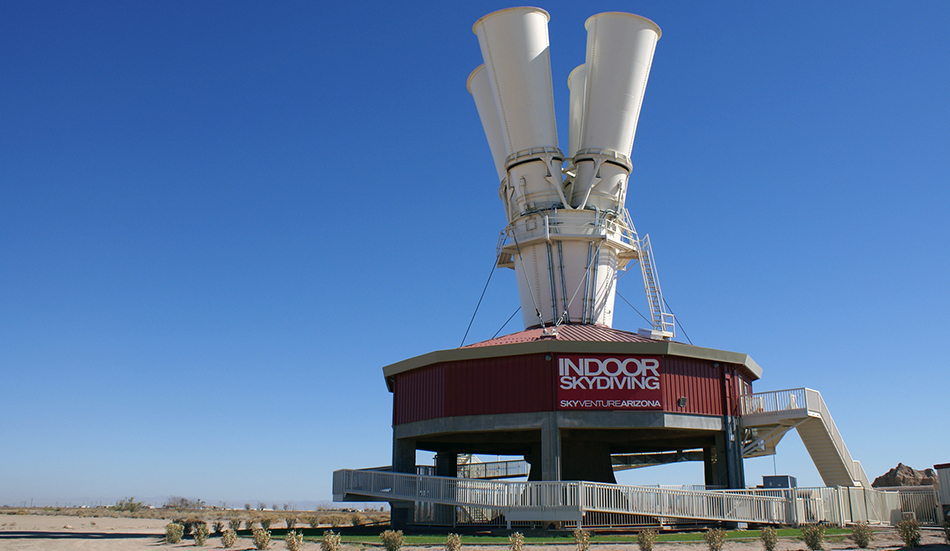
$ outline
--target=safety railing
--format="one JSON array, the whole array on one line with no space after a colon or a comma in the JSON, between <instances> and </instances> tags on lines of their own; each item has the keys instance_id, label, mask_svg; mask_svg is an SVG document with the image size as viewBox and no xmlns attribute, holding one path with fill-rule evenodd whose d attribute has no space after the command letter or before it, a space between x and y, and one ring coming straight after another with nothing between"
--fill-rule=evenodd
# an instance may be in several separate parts
<instances>
[{"instance_id":1,"label":"safety railing","mask_svg":"<svg viewBox=\"0 0 950 551\"><path fill-rule=\"evenodd\" d=\"M805 409L808 405L805 388L799 388L795 389L790 389L758 393L742 396L742 414L746 415L760 413L771 413L788 410Z\"/></svg>"},{"instance_id":2,"label":"safety railing","mask_svg":"<svg viewBox=\"0 0 950 551\"><path fill-rule=\"evenodd\" d=\"M498 461L466 464L462 465L458 465L458 475L463 478L480 479L492 479L512 477L527 476L529 473L529 466L527 462L523 460L511 460L509 461Z\"/></svg>"},{"instance_id":3,"label":"safety railing","mask_svg":"<svg viewBox=\"0 0 950 551\"><path fill-rule=\"evenodd\" d=\"M408 501L490 509L521 519L570 518L581 519L588 512L624 514L644 517L794 525L820 523L841 525L850 522L890 523L900 505L898 492L881 492L871 489L850 487L735 490L690 490L583 482L508 482L424 476L378 471L343 470L334 473L334 500L341 501L345 499L374 498L396 501Z\"/></svg>"}]
</instances>

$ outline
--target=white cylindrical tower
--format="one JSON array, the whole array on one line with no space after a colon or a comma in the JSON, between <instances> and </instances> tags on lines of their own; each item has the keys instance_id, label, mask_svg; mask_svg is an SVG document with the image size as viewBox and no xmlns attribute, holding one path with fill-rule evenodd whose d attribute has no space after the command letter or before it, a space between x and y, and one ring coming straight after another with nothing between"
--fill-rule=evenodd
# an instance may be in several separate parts
<instances>
[{"instance_id":1,"label":"white cylindrical tower","mask_svg":"<svg viewBox=\"0 0 950 551\"><path fill-rule=\"evenodd\" d=\"M565 181L562 166L565 160L557 141L547 28L548 13L538 8L523 7L498 11L480 18L473 28L479 40L485 66L474 71L468 80L498 169L499 132L506 156L500 191L508 222L498 264L516 270L524 327L570 323L611 325L617 271L637 255L638 240L623 208L623 196L630 167L628 159L652 51L660 30L643 18L627 14L603 14L589 19L588 61L571 74L570 152L574 158ZM646 70L639 88L630 85L645 58ZM498 125L492 123L485 86L490 88ZM635 109L631 108L630 94L636 96ZM646 59L642 47L649 42L650 46ZM652 43L644 32L654 30ZM625 31L635 33L634 39L624 36ZM627 135L629 145L616 137ZM605 55L599 50L615 50ZM610 76L614 69L622 74Z\"/></svg>"},{"instance_id":2,"label":"white cylindrical tower","mask_svg":"<svg viewBox=\"0 0 950 551\"><path fill-rule=\"evenodd\" d=\"M484 64L474 69L467 80L467 89L473 97L487 139L500 183L506 176L505 163L507 155L502 132L491 89L491 84Z\"/></svg>"},{"instance_id":3,"label":"white cylindrical tower","mask_svg":"<svg viewBox=\"0 0 950 551\"><path fill-rule=\"evenodd\" d=\"M573 160L577 170L571 202L577 208L594 206L602 210L619 210L623 208L628 176L631 170L630 160L638 119L656 44L661 32L656 23L637 15L614 12L593 15L585 24L588 31L586 62L587 72L583 115L578 147Z\"/></svg>"},{"instance_id":4,"label":"white cylindrical tower","mask_svg":"<svg viewBox=\"0 0 950 551\"><path fill-rule=\"evenodd\" d=\"M579 145L581 132L583 128L583 120L585 101L587 70L586 65L582 64L574 69L570 74L568 78L568 87L570 91L569 116L570 120L569 125L569 146L567 155L571 161L577 151Z\"/></svg>"}]
</instances>

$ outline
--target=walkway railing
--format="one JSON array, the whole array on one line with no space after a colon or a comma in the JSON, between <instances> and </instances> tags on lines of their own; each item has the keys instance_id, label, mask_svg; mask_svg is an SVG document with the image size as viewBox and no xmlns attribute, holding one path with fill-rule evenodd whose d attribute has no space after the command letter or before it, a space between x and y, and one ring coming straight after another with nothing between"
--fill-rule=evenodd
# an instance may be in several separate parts
<instances>
[{"instance_id":1,"label":"walkway railing","mask_svg":"<svg viewBox=\"0 0 950 551\"><path fill-rule=\"evenodd\" d=\"M758 414L766 414L787 413L793 417L814 417L820 419L838 454L852 480L858 482L865 488L870 488L870 482L860 463L852 458L844 442L820 393L812 389L804 388L782 390L758 393L743 396L741 401L742 415L751 419Z\"/></svg>"},{"instance_id":2,"label":"walkway railing","mask_svg":"<svg viewBox=\"0 0 950 551\"><path fill-rule=\"evenodd\" d=\"M341 470L334 473L334 501L376 499L486 508L502 512L508 520L570 520L582 524L585 512L616 513L664 518L793 525L819 523L841 525L852 522L890 523L901 506L898 493L851 487L736 490L687 490L572 481L568 482L507 482L424 476L379 471Z\"/></svg>"}]
</instances>

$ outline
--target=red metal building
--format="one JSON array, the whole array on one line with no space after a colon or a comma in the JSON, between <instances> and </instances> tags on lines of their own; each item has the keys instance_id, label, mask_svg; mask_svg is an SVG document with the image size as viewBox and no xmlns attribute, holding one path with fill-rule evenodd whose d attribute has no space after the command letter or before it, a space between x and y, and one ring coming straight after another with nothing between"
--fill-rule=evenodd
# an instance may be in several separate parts
<instances>
[{"instance_id":1,"label":"red metal building","mask_svg":"<svg viewBox=\"0 0 950 551\"><path fill-rule=\"evenodd\" d=\"M461 348L433 352L384 367L387 386L393 394L393 470L399 472L415 473L415 451L425 450L437 453L437 475L457 476L457 454L522 455L530 465L529 480L583 480L615 483L614 470L625 465L645 465L692 459L705 462L705 485L735 488L745 487L738 431L739 397L750 392L752 382L760 377L762 371L748 355L649 338L604 326L562 325L552 335L536 328Z\"/></svg>"}]
</instances>

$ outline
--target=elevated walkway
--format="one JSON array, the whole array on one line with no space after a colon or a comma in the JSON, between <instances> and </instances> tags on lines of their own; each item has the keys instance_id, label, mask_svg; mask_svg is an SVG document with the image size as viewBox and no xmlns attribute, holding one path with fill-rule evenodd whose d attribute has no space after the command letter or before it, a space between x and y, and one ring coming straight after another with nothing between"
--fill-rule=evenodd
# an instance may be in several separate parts
<instances>
[{"instance_id":1,"label":"elevated walkway","mask_svg":"<svg viewBox=\"0 0 950 551\"><path fill-rule=\"evenodd\" d=\"M577 481L545 482L510 482L414 475L370 470L341 470L334 472L333 485L334 501L400 501L461 507L473 519L473 509L488 511L482 518L503 518L509 529L513 523L566 522L582 526L590 513L612 513L659 519L681 519L711 522L738 522L794 525L820 523L839 525L854 522L889 523L900 516L899 494L863 488L799 488L775 490L690 490L656 487L631 486Z\"/></svg>"},{"instance_id":2,"label":"elevated walkway","mask_svg":"<svg viewBox=\"0 0 950 551\"><path fill-rule=\"evenodd\" d=\"M859 461L853 460L819 392L806 388L784 390L752 394L742 398L742 413L740 423L743 435L743 458L774 454L776 445L789 430L796 429L826 486L856 486L870 488L871 484Z\"/></svg>"}]
</instances>

